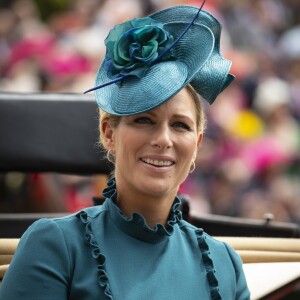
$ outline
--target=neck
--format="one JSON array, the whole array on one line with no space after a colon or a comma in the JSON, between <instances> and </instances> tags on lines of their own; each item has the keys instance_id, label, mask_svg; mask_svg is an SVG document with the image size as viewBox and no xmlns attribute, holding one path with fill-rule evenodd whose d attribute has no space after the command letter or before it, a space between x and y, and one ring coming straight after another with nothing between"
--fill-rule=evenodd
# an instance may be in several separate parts
<instances>
[{"instance_id":1,"label":"neck","mask_svg":"<svg viewBox=\"0 0 300 300\"><path fill-rule=\"evenodd\" d=\"M170 210L176 195L176 191L166 197L156 197L144 195L136 195L135 193L131 193L126 192L126 195L122 193L122 189L117 189L117 203L119 207L126 216L130 217L133 212L136 212L142 215L145 219L149 227L153 229L156 224L166 225Z\"/></svg>"}]
</instances>

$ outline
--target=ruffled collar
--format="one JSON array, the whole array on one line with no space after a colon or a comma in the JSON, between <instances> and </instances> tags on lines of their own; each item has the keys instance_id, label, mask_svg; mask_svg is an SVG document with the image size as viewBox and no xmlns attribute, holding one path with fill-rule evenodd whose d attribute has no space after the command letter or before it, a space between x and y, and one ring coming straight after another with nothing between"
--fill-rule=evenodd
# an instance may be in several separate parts
<instances>
[{"instance_id":1,"label":"ruffled collar","mask_svg":"<svg viewBox=\"0 0 300 300\"><path fill-rule=\"evenodd\" d=\"M182 215L178 208L181 204L180 200L176 197L170 211L169 217L167 222L165 226L161 224L156 224L152 230L148 225L144 217L140 214L135 212L129 218L123 214L123 213L116 204L117 194L116 187L116 183L114 177L107 182L107 186L103 192L103 196L107 198L104 204L108 210L111 217L114 223L120 230L133 237L140 240L151 243L155 243L160 242L165 239L172 235L174 230L174 225L178 223L182 219Z\"/></svg>"}]
</instances>

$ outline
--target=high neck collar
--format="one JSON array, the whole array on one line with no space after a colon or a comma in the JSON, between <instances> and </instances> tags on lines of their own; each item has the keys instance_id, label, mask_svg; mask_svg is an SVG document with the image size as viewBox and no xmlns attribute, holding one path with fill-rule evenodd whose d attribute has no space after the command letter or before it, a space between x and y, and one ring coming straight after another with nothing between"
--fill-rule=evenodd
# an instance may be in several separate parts
<instances>
[{"instance_id":1,"label":"high neck collar","mask_svg":"<svg viewBox=\"0 0 300 300\"><path fill-rule=\"evenodd\" d=\"M136 212L132 212L131 217L126 217L122 211L119 208L116 203L117 198L116 183L114 177L107 182L107 188L104 189L103 194L107 199L104 204L107 208L111 217L115 224L120 230L133 237L140 240L151 243L155 243L160 242L172 235L174 230L174 225L178 223L182 219L181 212L177 209L180 204L180 200L176 197L170 210L169 216L165 226L161 224L156 224L153 229L149 227L144 217L140 214Z\"/></svg>"}]
</instances>

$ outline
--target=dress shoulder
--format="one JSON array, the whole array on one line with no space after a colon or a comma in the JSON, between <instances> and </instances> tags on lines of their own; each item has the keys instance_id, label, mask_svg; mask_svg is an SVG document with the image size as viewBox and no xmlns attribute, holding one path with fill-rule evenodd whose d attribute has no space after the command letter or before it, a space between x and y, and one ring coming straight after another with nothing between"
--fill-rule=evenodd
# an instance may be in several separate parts
<instances>
[{"instance_id":1,"label":"dress shoulder","mask_svg":"<svg viewBox=\"0 0 300 300\"><path fill-rule=\"evenodd\" d=\"M82 247L89 247L84 242L84 227L80 219L80 213L84 213L94 220L101 216L105 209L103 206L95 206L83 210L83 211L63 217L50 219L43 218L33 223L26 231L21 238L13 258L1 284L0 295L0 299L8 299L12 300L27 299L68 299L68 295L75 262L74 253L82 253Z\"/></svg>"},{"instance_id":2,"label":"dress shoulder","mask_svg":"<svg viewBox=\"0 0 300 300\"><path fill-rule=\"evenodd\" d=\"M182 230L186 231L190 234L196 234L198 244L207 273L207 277L211 288L211 295L213 299L221 299L219 292L225 277L223 276L227 276L228 284L234 289L235 299L238 300L246 300L250 299L250 294L247 285L244 273L242 260L235 250L228 244L215 238L207 233L202 229L195 226L183 220L179 223ZM214 275L219 274L218 278ZM231 268L232 272L228 272Z\"/></svg>"},{"instance_id":3,"label":"dress shoulder","mask_svg":"<svg viewBox=\"0 0 300 300\"><path fill-rule=\"evenodd\" d=\"M39 299L42 295L43 299L53 299L53 295L61 299L67 299L68 281L71 272L69 255L64 236L62 232L52 219L41 219L31 225L21 238L9 268L4 277L0 291L0 298L13 300L22 299ZM50 290L52 295L48 295ZM38 282L41 284L36 284Z\"/></svg>"}]
</instances>

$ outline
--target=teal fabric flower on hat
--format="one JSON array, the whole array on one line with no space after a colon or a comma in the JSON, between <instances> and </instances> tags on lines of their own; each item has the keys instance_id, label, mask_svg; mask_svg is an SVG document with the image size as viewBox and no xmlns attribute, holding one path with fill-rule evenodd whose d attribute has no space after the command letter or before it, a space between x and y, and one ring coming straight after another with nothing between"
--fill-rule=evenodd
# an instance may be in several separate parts
<instances>
[{"instance_id":1,"label":"teal fabric flower on hat","mask_svg":"<svg viewBox=\"0 0 300 300\"><path fill-rule=\"evenodd\" d=\"M163 28L163 24L149 17L144 18L136 18L125 23L116 25L110 32L105 41L105 43L107 50L103 66L107 73L107 75L110 79L114 79L118 77L132 75L141 78L154 61L155 63L160 54L161 54L173 44L174 40L173 36ZM171 50L165 53L159 60L161 61L174 59L172 48Z\"/></svg>"}]
</instances>

